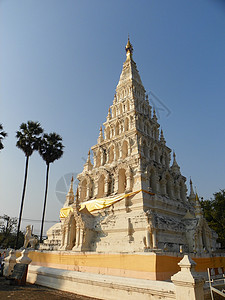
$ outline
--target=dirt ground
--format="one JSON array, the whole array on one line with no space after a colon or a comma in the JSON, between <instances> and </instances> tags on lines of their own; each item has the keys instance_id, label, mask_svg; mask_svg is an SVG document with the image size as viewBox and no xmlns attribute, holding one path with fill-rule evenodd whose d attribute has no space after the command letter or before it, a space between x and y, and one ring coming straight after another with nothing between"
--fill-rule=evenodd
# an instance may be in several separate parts
<instances>
[{"instance_id":1,"label":"dirt ground","mask_svg":"<svg viewBox=\"0 0 225 300\"><path fill-rule=\"evenodd\" d=\"M30 284L28 283L24 286L22 286L10 285L10 281L5 279L4 277L0 277L0 299L2 300L6 300L10 299L15 300L95 300L93 299L98 300L95 298L91 298L70 293L56 290L41 286Z\"/></svg>"}]
</instances>

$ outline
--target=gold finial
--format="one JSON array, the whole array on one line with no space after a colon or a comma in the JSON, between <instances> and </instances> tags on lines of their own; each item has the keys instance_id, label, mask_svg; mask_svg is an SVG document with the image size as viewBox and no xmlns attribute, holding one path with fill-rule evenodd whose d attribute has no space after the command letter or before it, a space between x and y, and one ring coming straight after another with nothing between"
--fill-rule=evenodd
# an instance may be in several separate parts
<instances>
[{"instance_id":1,"label":"gold finial","mask_svg":"<svg viewBox=\"0 0 225 300\"><path fill-rule=\"evenodd\" d=\"M132 46L130 42L129 33L128 35L128 41L126 47L126 49L132 47Z\"/></svg>"},{"instance_id":2,"label":"gold finial","mask_svg":"<svg viewBox=\"0 0 225 300\"><path fill-rule=\"evenodd\" d=\"M131 43L129 37L129 33L128 35L128 40L127 44L125 48L126 51L127 59L132 58L133 48L132 44Z\"/></svg>"}]
</instances>

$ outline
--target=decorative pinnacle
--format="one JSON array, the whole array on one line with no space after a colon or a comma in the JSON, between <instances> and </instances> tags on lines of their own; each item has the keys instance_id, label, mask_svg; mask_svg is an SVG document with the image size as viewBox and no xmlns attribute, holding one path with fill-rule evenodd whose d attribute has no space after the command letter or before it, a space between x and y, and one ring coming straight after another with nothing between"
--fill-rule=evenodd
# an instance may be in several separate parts
<instances>
[{"instance_id":1,"label":"decorative pinnacle","mask_svg":"<svg viewBox=\"0 0 225 300\"><path fill-rule=\"evenodd\" d=\"M100 129L98 141L100 144L103 140L103 135L102 131L102 127L101 125Z\"/></svg>"},{"instance_id":2,"label":"decorative pinnacle","mask_svg":"<svg viewBox=\"0 0 225 300\"><path fill-rule=\"evenodd\" d=\"M79 200L79 195L78 186L77 188L75 201L76 207L77 212L79 212L80 207Z\"/></svg>"},{"instance_id":3,"label":"decorative pinnacle","mask_svg":"<svg viewBox=\"0 0 225 300\"><path fill-rule=\"evenodd\" d=\"M156 122L157 122L157 118L155 108L153 110L153 115L152 119Z\"/></svg>"},{"instance_id":4,"label":"decorative pinnacle","mask_svg":"<svg viewBox=\"0 0 225 300\"><path fill-rule=\"evenodd\" d=\"M111 118L111 112L110 107L108 111L108 116L107 116L110 120Z\"/></svg>"},{"instance_id":5,"label":"decorative pinnacle","mask_svg":"<svg viewBox=\"0 0 225 300\"><path fill-rule=\"evenodd\" d=\"M113 104L116 104L117 100L116 92L114 95Z\"/></svg>"},{"instance_id":6,"label":"decorative pinnacle","mask_svg":"<svg viewBox=\"0 0 225 300\"><path fill-rule=\"evenodd\" d=\"M200 218L203 214L201 206L197 192L196 191L195 202L195 216Z\"/></svg>"},{"instance_id":7,"label":"decorative pinnacle","mask_svg":"<svg viewBox=\"0 0 225 300\"><path fill-rule=\"evenodd\" d=\"M90 151L89 149L88 153L87 164L90 160Z\"/></svg>"},{"instance_id":8,"label":"decorative pinnacle","mask_svg":"<svg viewBox=\"0 0 225 300\"><path fill-rule=\"evenodd\" d=\"M131 43L130 44L129 34L128 36L128 41L126 47L125 47L127 59L132 59L133 47Z\"/></svg>"},{"instance_id":9,"label":"decorative pinnacle","mask_svg":"<svg viewBox=\"0 0 225 300\"><path fill-rule=\"evenodd\" d=\"M173 155L173 164L176 164L177 165L176 159L176 155L174 150Z\"/></svg>"},{"instance_id":10,"label":"decorative pinnacle","mask_svg":"<svg viewBox=\"0 0 225 300\"><path fill-rule=\"evenodd\" d=\"M162 128L161 130L160 141L164 144L165 144L165 140Z\"/></svg>"},{"instance_id":11,"label":"decorative pinnacle","mask_svg":"<svg viewBox=\"0 0 225 300\"><path fill-rule=\"evenodd\" d=\"M84 165L84 170L87 171L92 170L92 166L93 167L91 162L90 155L91 154L89 149L88 154L88 156L85 164Z\"/></svg>"},{"instance_id":12,"label":"decorative pinnacle","mask_svg":"<svg viewBox=\"0 0 225 300\"><path fill-rule=\"evenodd\" d=\"M67 198L68 196L69 198L74 196L73 189L73 179L74 181L73 177L74 176L72 176L69 190L67 194Z\"/></svg>"},{"instance_id":13,"label":"decorative pinnacle","mask_svg":"<svg viewBox=\"0 0 225 300\"><path fill-rule=\"evenodd\" d=\"M194 270L194 268L196 265L196 264L188 255L184 255L183 259L178 263L178 264L183 272L183 270Z\"/></svg>"},{"instance_id":14,"label":"decorative pinnacle","mask_svg":"<svg viewBox=\"0 0 225 300\"><path fill-rule=\"evenodd\" d=\"M173 154L173 160L172 169L175 173L180 174L180 168L176 160L176 155L174 151Z\"/></svg>"}]
</instances>

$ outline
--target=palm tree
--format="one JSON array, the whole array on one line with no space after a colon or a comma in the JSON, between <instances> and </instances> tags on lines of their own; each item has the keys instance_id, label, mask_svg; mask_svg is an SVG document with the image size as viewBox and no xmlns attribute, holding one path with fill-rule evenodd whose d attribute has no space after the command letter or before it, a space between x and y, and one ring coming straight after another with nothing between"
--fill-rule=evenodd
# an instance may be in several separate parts
<instances>
[{"instance_id":1,"label":"palm tree","mask_svg":"<svg viewBox=\"0 0 225 300\"><path fill-rule=\"evenodd\" d=\"M44 202L42 218L41 229L40 237L40 241L42 244L42 239L44 222L46 205L48 188L48 183L49 169L50 163L52 163L56 160L60 159L63 154L63 149L64 147L61 141L63 141L62 140L61 136L53 132L53 133L48 134L44 134L40 144L39 147L39 152L41 156L46 163L47 167L46 174L46 182L45 191Z\"/></svg>"},{"instance_id":2,"label":"palm tree","mask_svg":"<svg viewBox=\"0 0 225 300\"><path fill-rule=\"evenodd\" d=\"M33 152L33 151L38 150L39 145L40 141L40 136L43 132L43 130L39 122L28 121L27 123L22 123L20 126L20 130L16 132L16 136L17 140L16 146L24 152L26 158L25 171L23 190L22 195L19 219L17 231L16 243L16 247L17 249L21 222L23 207L24 200L26 187L28 168L29 159Z\"/></svg>"},{"instance_id":3,"label":"palm tree","mask_svg":"<svg viewBox=\"0 0 225 300\"><path fill-rule=\"evenodd\" d=\"M4 147L3 142L2 144L2 140L7 136L7 133L3 131L3 127L1 123L0 124L0 149L1 151Z\"/></svg>"}]
</instances>

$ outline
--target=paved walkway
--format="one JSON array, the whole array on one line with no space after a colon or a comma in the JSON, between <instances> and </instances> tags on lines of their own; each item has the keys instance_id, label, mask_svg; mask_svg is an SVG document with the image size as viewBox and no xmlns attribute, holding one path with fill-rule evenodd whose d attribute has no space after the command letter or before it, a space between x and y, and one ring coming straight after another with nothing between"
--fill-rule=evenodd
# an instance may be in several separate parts
<instances>
[{"instance_id":1,"label":"paved walkway","mask_svg":"<svg viewBox=\"0 0 225 300\"><path fill-rule=\"evenodd\" d=\"M94 300L96 298L91 298L83 296L80 296L72 293L64 292L56 290L41 286L30 284L28 283L24 286L20 286L10 285L10 281L5 279L4 277L0 277L0 299L3 300L58 300Z\"/></svg>"}]
</instances>

